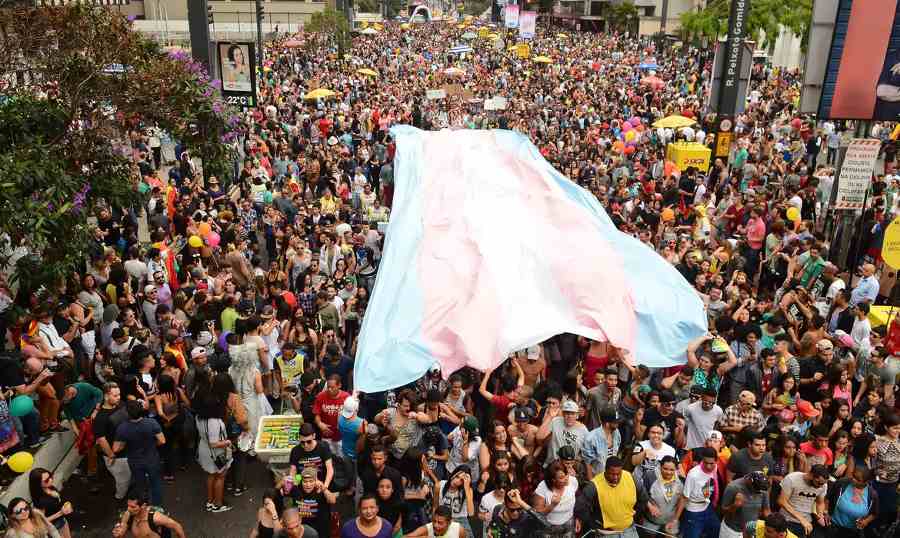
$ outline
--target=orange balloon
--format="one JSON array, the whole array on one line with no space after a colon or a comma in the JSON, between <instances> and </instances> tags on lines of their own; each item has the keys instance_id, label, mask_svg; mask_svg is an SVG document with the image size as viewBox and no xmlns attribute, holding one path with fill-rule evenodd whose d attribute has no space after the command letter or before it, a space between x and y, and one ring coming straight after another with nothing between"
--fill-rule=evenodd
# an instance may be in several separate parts
<instances>
[{"instance_id":1,"label":"orange balloon","mask_svg":"<svg viewBox=\"0 0 900 538\"><path fill-rule=\"evenodd\" d=\"M675 215L674 211L670 208L666 208L662 210L661 217L663 221L664 222L668 222L674 220Z\"/></svg>"},{"instance_id":2,"label":"orange balloon","mask_svg":"<svg viewBox=\"0 0 900 538\"><path fill-rule=\"evenodd\" d=\"M199 226L198 228L199 234L201 237L206 237L211 231L211 225L206 222L202 222Z\"/></svg>"}]
</instances>

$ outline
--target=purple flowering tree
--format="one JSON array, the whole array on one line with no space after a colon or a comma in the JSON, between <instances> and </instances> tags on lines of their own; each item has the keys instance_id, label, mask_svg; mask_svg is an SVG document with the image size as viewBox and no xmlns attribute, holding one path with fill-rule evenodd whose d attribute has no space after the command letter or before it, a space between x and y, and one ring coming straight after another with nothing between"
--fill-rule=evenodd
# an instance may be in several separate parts
<instances>
[{"instance_id":1,"label":"purple flowering tree","mask_svg":"<svg viewBox=\"0 0 900 538\"><path fill-rule=\"evenodd\" d=\"M139 176L132 147L133 136L153 124L169 132L202 159L205 174L221 174L231 166L230 144L243 128L240 117L219 98L219 83L183 53L168 53L133 30L129 20L107 9L78 5L56 8L37 8L17 4L13 7L0 7L0 272L11 271L20 288L31 291L42 285L52 289L75 271L83 272L84 262L97 252L88 219L102 207L139 207L142 195L138 192Z\"/></svg>"}]
</instances>

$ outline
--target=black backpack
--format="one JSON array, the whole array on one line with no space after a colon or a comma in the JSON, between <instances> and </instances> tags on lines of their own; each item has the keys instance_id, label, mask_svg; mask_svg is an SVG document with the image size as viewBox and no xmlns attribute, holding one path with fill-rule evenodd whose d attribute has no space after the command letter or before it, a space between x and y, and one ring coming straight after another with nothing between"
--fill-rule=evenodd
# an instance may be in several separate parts
<instances>
[{"instance_id":1,"label":"black backpack","mask_svg":"<svg viewBox=\"0 0 900 538\"><path fill-rule=\"evenodd\" d=\"M353 485L351 481L355 480L352 461L336 455L332 455L332 463L334 471L333 478L329 488L332 492L339 493L345 491Z\"/></svg>"}]
</instances>

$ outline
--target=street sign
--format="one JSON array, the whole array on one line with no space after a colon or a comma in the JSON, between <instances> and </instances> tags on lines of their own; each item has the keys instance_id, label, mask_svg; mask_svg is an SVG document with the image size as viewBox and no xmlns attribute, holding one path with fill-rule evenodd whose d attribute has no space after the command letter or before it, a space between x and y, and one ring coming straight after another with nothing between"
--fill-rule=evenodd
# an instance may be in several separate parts
<instances>
[{"instance_id":1,"label":"street sign","mask_svg":"<svg viewBox=\"0 0 900 538\"><path fill-rule=\"evenodd\" d=\"M835 204L834 209L862 209L880 147L880 141L875 139L852 139L849 145L840 170Z\"/></svg>"},{"instance_id":2,"label":"street sign","mask_svg":"<svg viewBox=\"0 0 900 538\"><path fill-rule=\"evenodd\" d=\"M882 257L888 266L896 270L900 268L900 218L893 221L887 228L884 237L882 249Z\"/></svg>"}]
</instances>

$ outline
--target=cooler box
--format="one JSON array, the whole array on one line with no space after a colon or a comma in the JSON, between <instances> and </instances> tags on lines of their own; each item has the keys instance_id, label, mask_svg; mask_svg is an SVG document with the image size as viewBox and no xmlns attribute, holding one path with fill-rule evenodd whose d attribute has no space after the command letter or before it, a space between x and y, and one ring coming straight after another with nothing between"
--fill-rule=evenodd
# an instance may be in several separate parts
<instances>
[{"instance_id":1,"label":"cooler box","mask_svg":"<svg viewBox=\"0 0 900 538\"><path fill-rule=\"evenodd\" d=\"M689 167L693 167L704 173L708 172L710 165L712 150L702 144L694 142L679 142L667 144L666 160L673 162L678 170L683 172Z\"/></svg>"},{"instance_id":2,"label":"cooler box","mask_svg":"<svg viewBox=\"0 0 900 538\"><path fill-rule=\"evenodd\" d=\"M288 462L290 452L293 447L299 444L299 431L303 422L302 415L266 415L259 418L257 437L254 442L254 448L257 455L262 461L276 464Z\"/></svg>"}]
</instances>

